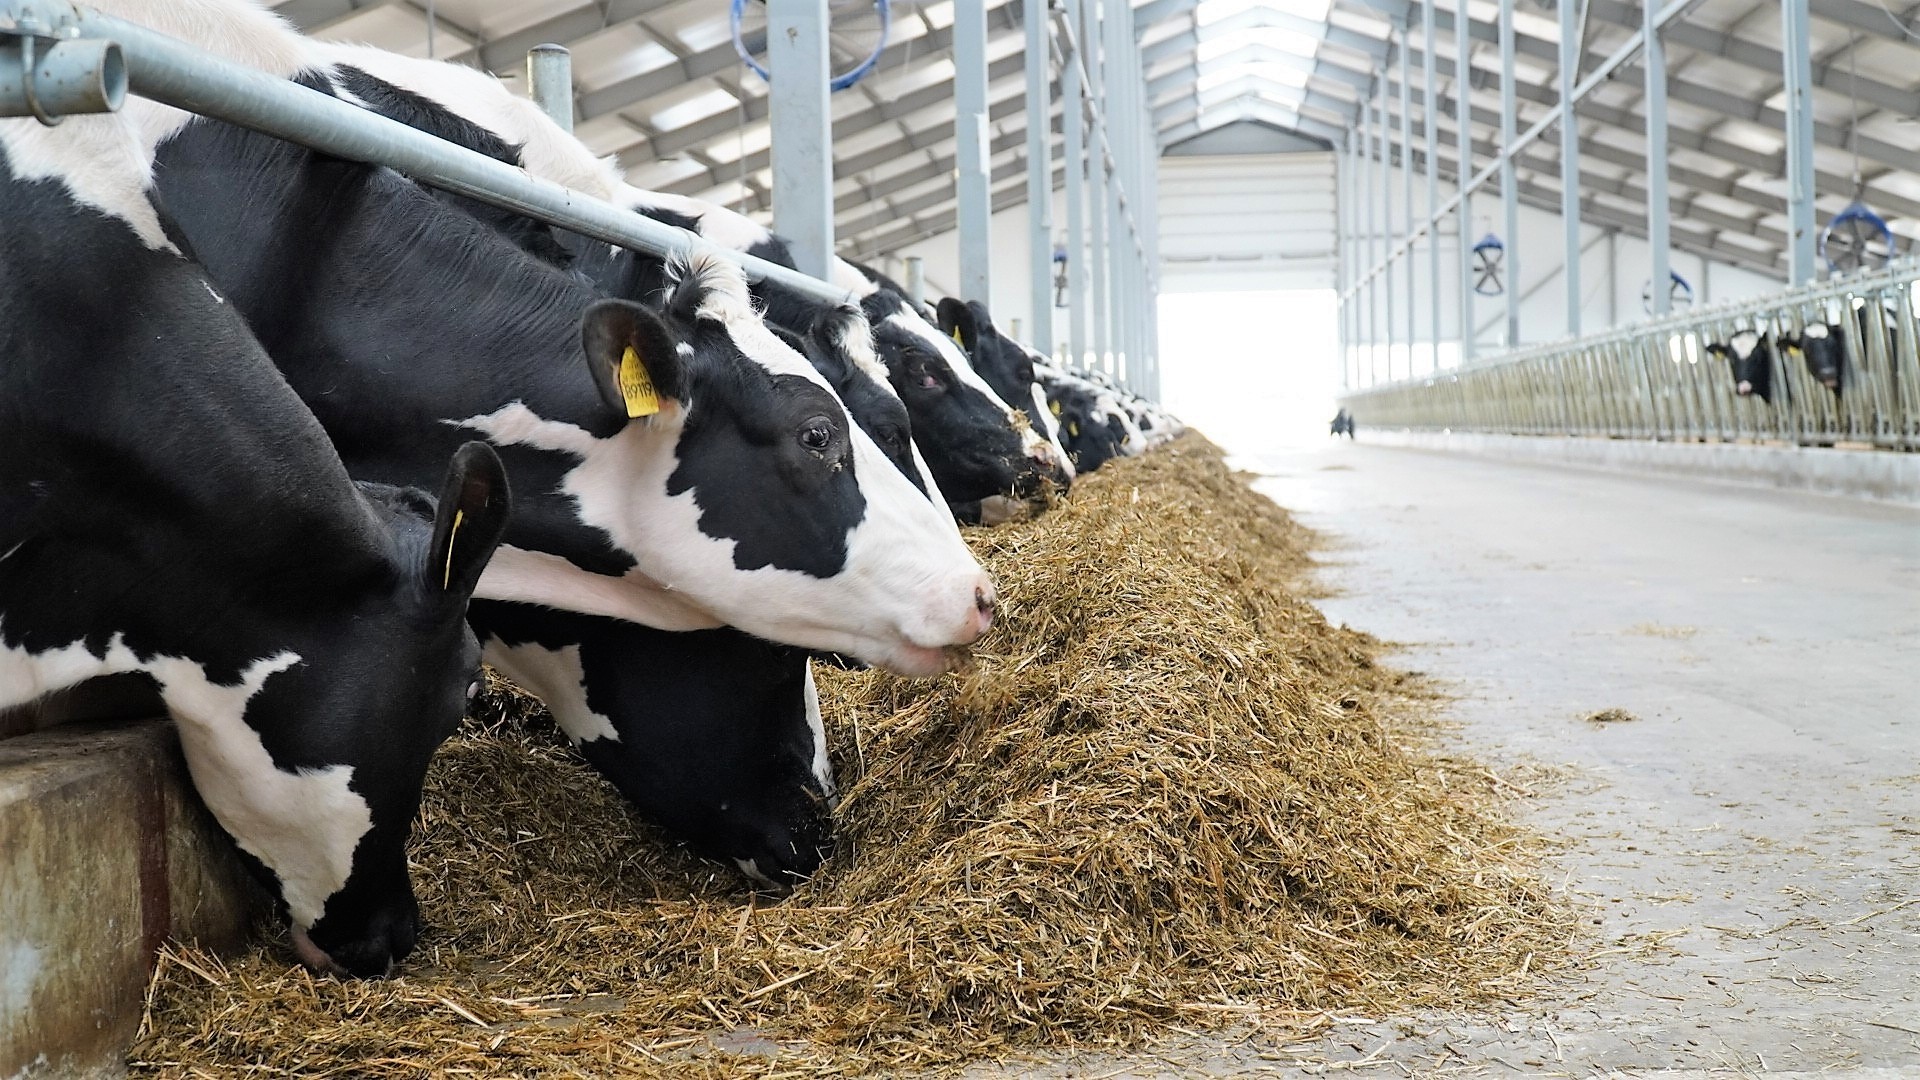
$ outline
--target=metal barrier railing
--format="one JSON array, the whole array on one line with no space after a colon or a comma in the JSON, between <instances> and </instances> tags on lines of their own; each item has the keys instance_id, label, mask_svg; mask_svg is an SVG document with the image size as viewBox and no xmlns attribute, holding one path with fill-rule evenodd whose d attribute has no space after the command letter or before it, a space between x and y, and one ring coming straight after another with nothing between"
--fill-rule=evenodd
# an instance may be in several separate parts
<instances>
[{"instance_id":1,"label":"metal barrier railing","mask_svg":"<svg viewBox=\"0 0 1920 1080\"><path fill-rule=\"evenodd\" d=\"M1893 268L1730 303L1572 340L1523 349L1488 361L1343 394L1340 402L1363 428L1442 430L1533 435L1576 435L1684 441L1780 441L1799 445L1866 444L1889 449L1920 450L1920 331L1914 322L1920 266L1907 262ZM1738 395L1731 364L1706 349L1742 331L1756 331L1766 343L1772 369L1770 401ZM1800 353L1783 348L1781 339L1796 339L1811 322L1841 326L1845 369L1838 394L1811 375Z\"/></svg>"}]
</instances>

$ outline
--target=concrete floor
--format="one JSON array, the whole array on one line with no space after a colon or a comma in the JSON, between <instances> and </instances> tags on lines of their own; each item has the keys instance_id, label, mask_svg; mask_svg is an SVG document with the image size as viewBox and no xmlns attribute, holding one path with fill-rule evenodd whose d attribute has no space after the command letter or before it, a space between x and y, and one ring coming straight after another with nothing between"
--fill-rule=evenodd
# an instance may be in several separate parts
<instances>
[{"instance_id":1,"label":"concrete floor","mask_svg":"<svg viewBox=\"0 0 1920 1080\"><path fill-rule=\"evenodd\" d=\"M1397 663L1438 676L1461 697L1450 712L1468 749L1497 766L1560 766L1516 812L1565 844L1554 868L1594 921L1595 965L1538 1002L1509 1014L1356 1019L1304 1044L1266 1034L1180 1043L1155 1056L1049 1062L1051 1075L1122 1076L1273 1074L1671 1076L1787 1074L1920 1077L1920 509L1811 495L1518 464L1345 442L1240 460L1266 476L1258 486L1331 539L1324 580L1339 593L1322 604L1331 617L1406 645ZM1614 707L1639 719L1598 725L1584 717Z\"/></svg>"}]
</instances>

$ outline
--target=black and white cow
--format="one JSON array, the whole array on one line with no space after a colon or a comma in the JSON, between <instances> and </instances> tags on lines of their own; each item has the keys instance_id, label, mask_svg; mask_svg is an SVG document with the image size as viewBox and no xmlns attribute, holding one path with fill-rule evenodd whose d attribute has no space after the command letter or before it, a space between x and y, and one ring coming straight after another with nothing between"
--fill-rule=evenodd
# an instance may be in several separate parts
<instances>
[{"instance_id":1,"label":"black and white cow","mask_svg":"<svg viewBox=\"0 0 1920 1080\"><path fill-rule=\"evenodd\" d=\"M1822 385L1837 396L1843 392L1847 365L1845 333L1842 327L1823 322L1809 322L1800 334L1781 338L1781 344L1802 354L1809 373Z\"/></svg>"},{"instance_id":2,"label":"black and white cow","mask_svg":"<svg viewBox=\"0 0 1920 1080\"><path fill-rule=\"evenodd\" d=\"M1142 441L1130 415L1122 405L1116 392L1093 381L1044 362L1037 362L1034 368L1048 399L1050 409L1059 420L1062 439L1081 473L1093 472L1110 459L1139 452Z\"/></svg>"},{"instance_id":3,"label":"black and white cow","mask_svg":"<svg viewBox=\"0 0 1920 1080\"><path fill-rule=\"evenodd\" d=\"M502 451L521 506L478 595L687 630L731 624L769 639L847 654L913 676L944 671L992 621L993 586L944 516L891 466L815 370L763 326L736 267L702 261L665 272L673 287L660 309L598 297L589 286L523 252L488 226L389 171L347 163L139 99L126 106L158 149L157 189L184 236L326 428L357 477L415 482L451 442L480 434ZM330 63L276 17L235 0L109 0L99 6L223 57L330 92Z\"/></svg>"},{"instance_id":4,"label":"black and white cow","mask_svg":"<svg viewBox=\"0 0 1920 1080\"><path fill-rule=\"evenodd\" d=\"M545 700L583 755L631 798L639 811L706 856L732 863L769 888L784 889L812 872L831 847L831 777L806 653L726 630L675 635L628 622L482 600L472 610L490 663ZM519 148L432 97L389 82L372 71L402 75L500 126L523 125L532 139L552 136L551 123L523 116L525 106L480 72L353 47L327 46L342 61L340 83L361 105L518 166ZM867 322L857 309L809 303L791 315L809 321L803 334L773 329L841 394L850 415L910 482L937 500L939 495L910 437L910 419L872 351ZM655 295L663 286L660 262L559 233L571 269L632 300ZM467 208L527 248L528 220L474 205ZM576 161L586 149L562 136L546 154L552 158L572 145ZM592 185L598 163L589 159L573 181ZM685 229L697 223L665 210L654 214Z\"/></svg>"},{"instance_id":5,"label":"black and white cow","mask_svg":"<svg viewBox=\"0 0 1920 1080\"><path fill-rule=\"evenodd\" d=\"M1764 402L1771 402L1773 357L1772 347L1765 335L1755 330L1745 329L1733 333L1725 343L1715 342L1705 346L1708 354L1727 361L1737 394L1742 397L1755 396Z\"/></svg>"},{"instance_id":6,"label":"black and white cow","mask_svg":"<svg viewBox=\"0 0 1920 1080\"><path fill-rule=\"evenodd\" d=\"M505 526L509 497L499 458L481 442L457 450L438 505L418 490L354 484L315 418L282 379L229 300L170 238L176 232L145 194L152 162L129 118L76 116L49 130L27 120L0 120L0 515L0 708L102 675L139 672L150 678L175 723L196 790L283 906L300 959L320 969L377 977L412 949L419 919L403 853L431 753L457 724L478 677L479 647L463 621L468 599Z\"/></svg>"},{"instance_id":7,"label":"black and white cow","mask_svg":"<svg viewBox=\"0 0 1920 1080\"><path fill-rule=\"evenodd\" d=\"M954 339L967 353L971 364L1001 399L1026 414L1030 427L1045 437L1063 463L1062 470L1069 482L1075 471L1059 437L1058 424L1047 403L1033 366L1037 355L999 330L984 303L942 297L935 310L940 329Z\"/></svg>"}]
</instances>

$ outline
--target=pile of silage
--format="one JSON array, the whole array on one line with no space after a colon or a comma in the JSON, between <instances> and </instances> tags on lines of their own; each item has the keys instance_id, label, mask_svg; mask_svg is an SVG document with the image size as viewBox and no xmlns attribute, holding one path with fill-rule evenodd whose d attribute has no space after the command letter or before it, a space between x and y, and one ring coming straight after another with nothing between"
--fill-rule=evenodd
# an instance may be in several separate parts
<instances>
[{"instance_id":1,"label":"pile of silage","mask_svg":"<svg viewBox=\"0 0 1920 1080\"><path fill-rule=\"evenodd\" d=\"M166 1074L256 1066L318 1074L407 1075L461 1068L492 1074L899 1070L1050 1046L1129 1043L1160 1026L1229 1023L1255 1010L1370 1010L1481 1003L1513 994L1564 945L1566 918L1528 868L1532 845L1494 813L1489 773L1429 751L1388 670L1374 666L1372 640L1328 623L1296 594L1309 537L1228 471L1216 449L1192 436L1141 458L1114 461L1043 518L970 535L1001 587L1002 617L967 675L914 683L871 673L822 672L822 693L844 783L841 850L814 882L783 903L750 902L730 874L669 850L551 736L500 723L451 742L434 768L415 850L415 873L430 931L399 980L345 985L293 969L283 938L227 963L186 951L163 963L136 1066ZM740 1028L774 1041L740 1054Z\"/></svg>"}]
</instances>

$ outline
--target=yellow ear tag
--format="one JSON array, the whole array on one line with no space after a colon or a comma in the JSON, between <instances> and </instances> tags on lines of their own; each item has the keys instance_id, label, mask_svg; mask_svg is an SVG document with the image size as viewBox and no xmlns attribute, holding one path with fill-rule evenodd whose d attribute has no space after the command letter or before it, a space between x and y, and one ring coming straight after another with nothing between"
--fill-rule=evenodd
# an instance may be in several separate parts
<instances>
[{"instance_id":1,"label":"yellow ear tag","mask_svg":"<svg viewBox=\"0 0 1920 1080\"><path fill-rule=\"evenodd\" d=\"M957 344L961 344L964 348L964 342L959 328L956 326L951 333L952 338Z\"/></svg>"},{"instance_id":2,"label":"yellow ear tag","mask_svg":"<svg viewBox=\"0 0 1920 1080\"><path fill-rule=\"evenodd\" d=\"M632 346L628 346L623 353L618 372L619 387L626 404L629 418L639 418L656 414L660 409L658 395L649 374Z\"/></svg>"},{"instance_id":3,"label":"yellow ear tag","mask_svg":"<svg viewBox=\"0 0 1920 1080\"><path fill-rule=\"evenodd\" d=\"M1059 401L1050 401L1049 408L1053 415L1057 417L1061 416L1063 411L1062 407Z\"/></svg>"},{"instance_id":4,"label":"yellow ear tag","mask_svg":"<svg viewBox=\"0 0 1920 1080\"><path fill-rule=\"evenodd\" d=\"M1068 429L1069 435L1076 438L1080 435L1080 431L1076 422L1068 421Z\"/></svg>"},{"instance_id":5,"label":"yellow ear tag","mask_svg":"<svg viewBox=\"0 0 1920 1080\"><path fill-rule=\"evenodd\" d=\"M464 518L464 510L457 509L449 533L445 567L443 575L443 591L450 588L451 569L454 553L454 542Z\"/></svg>"}]
</instances>

